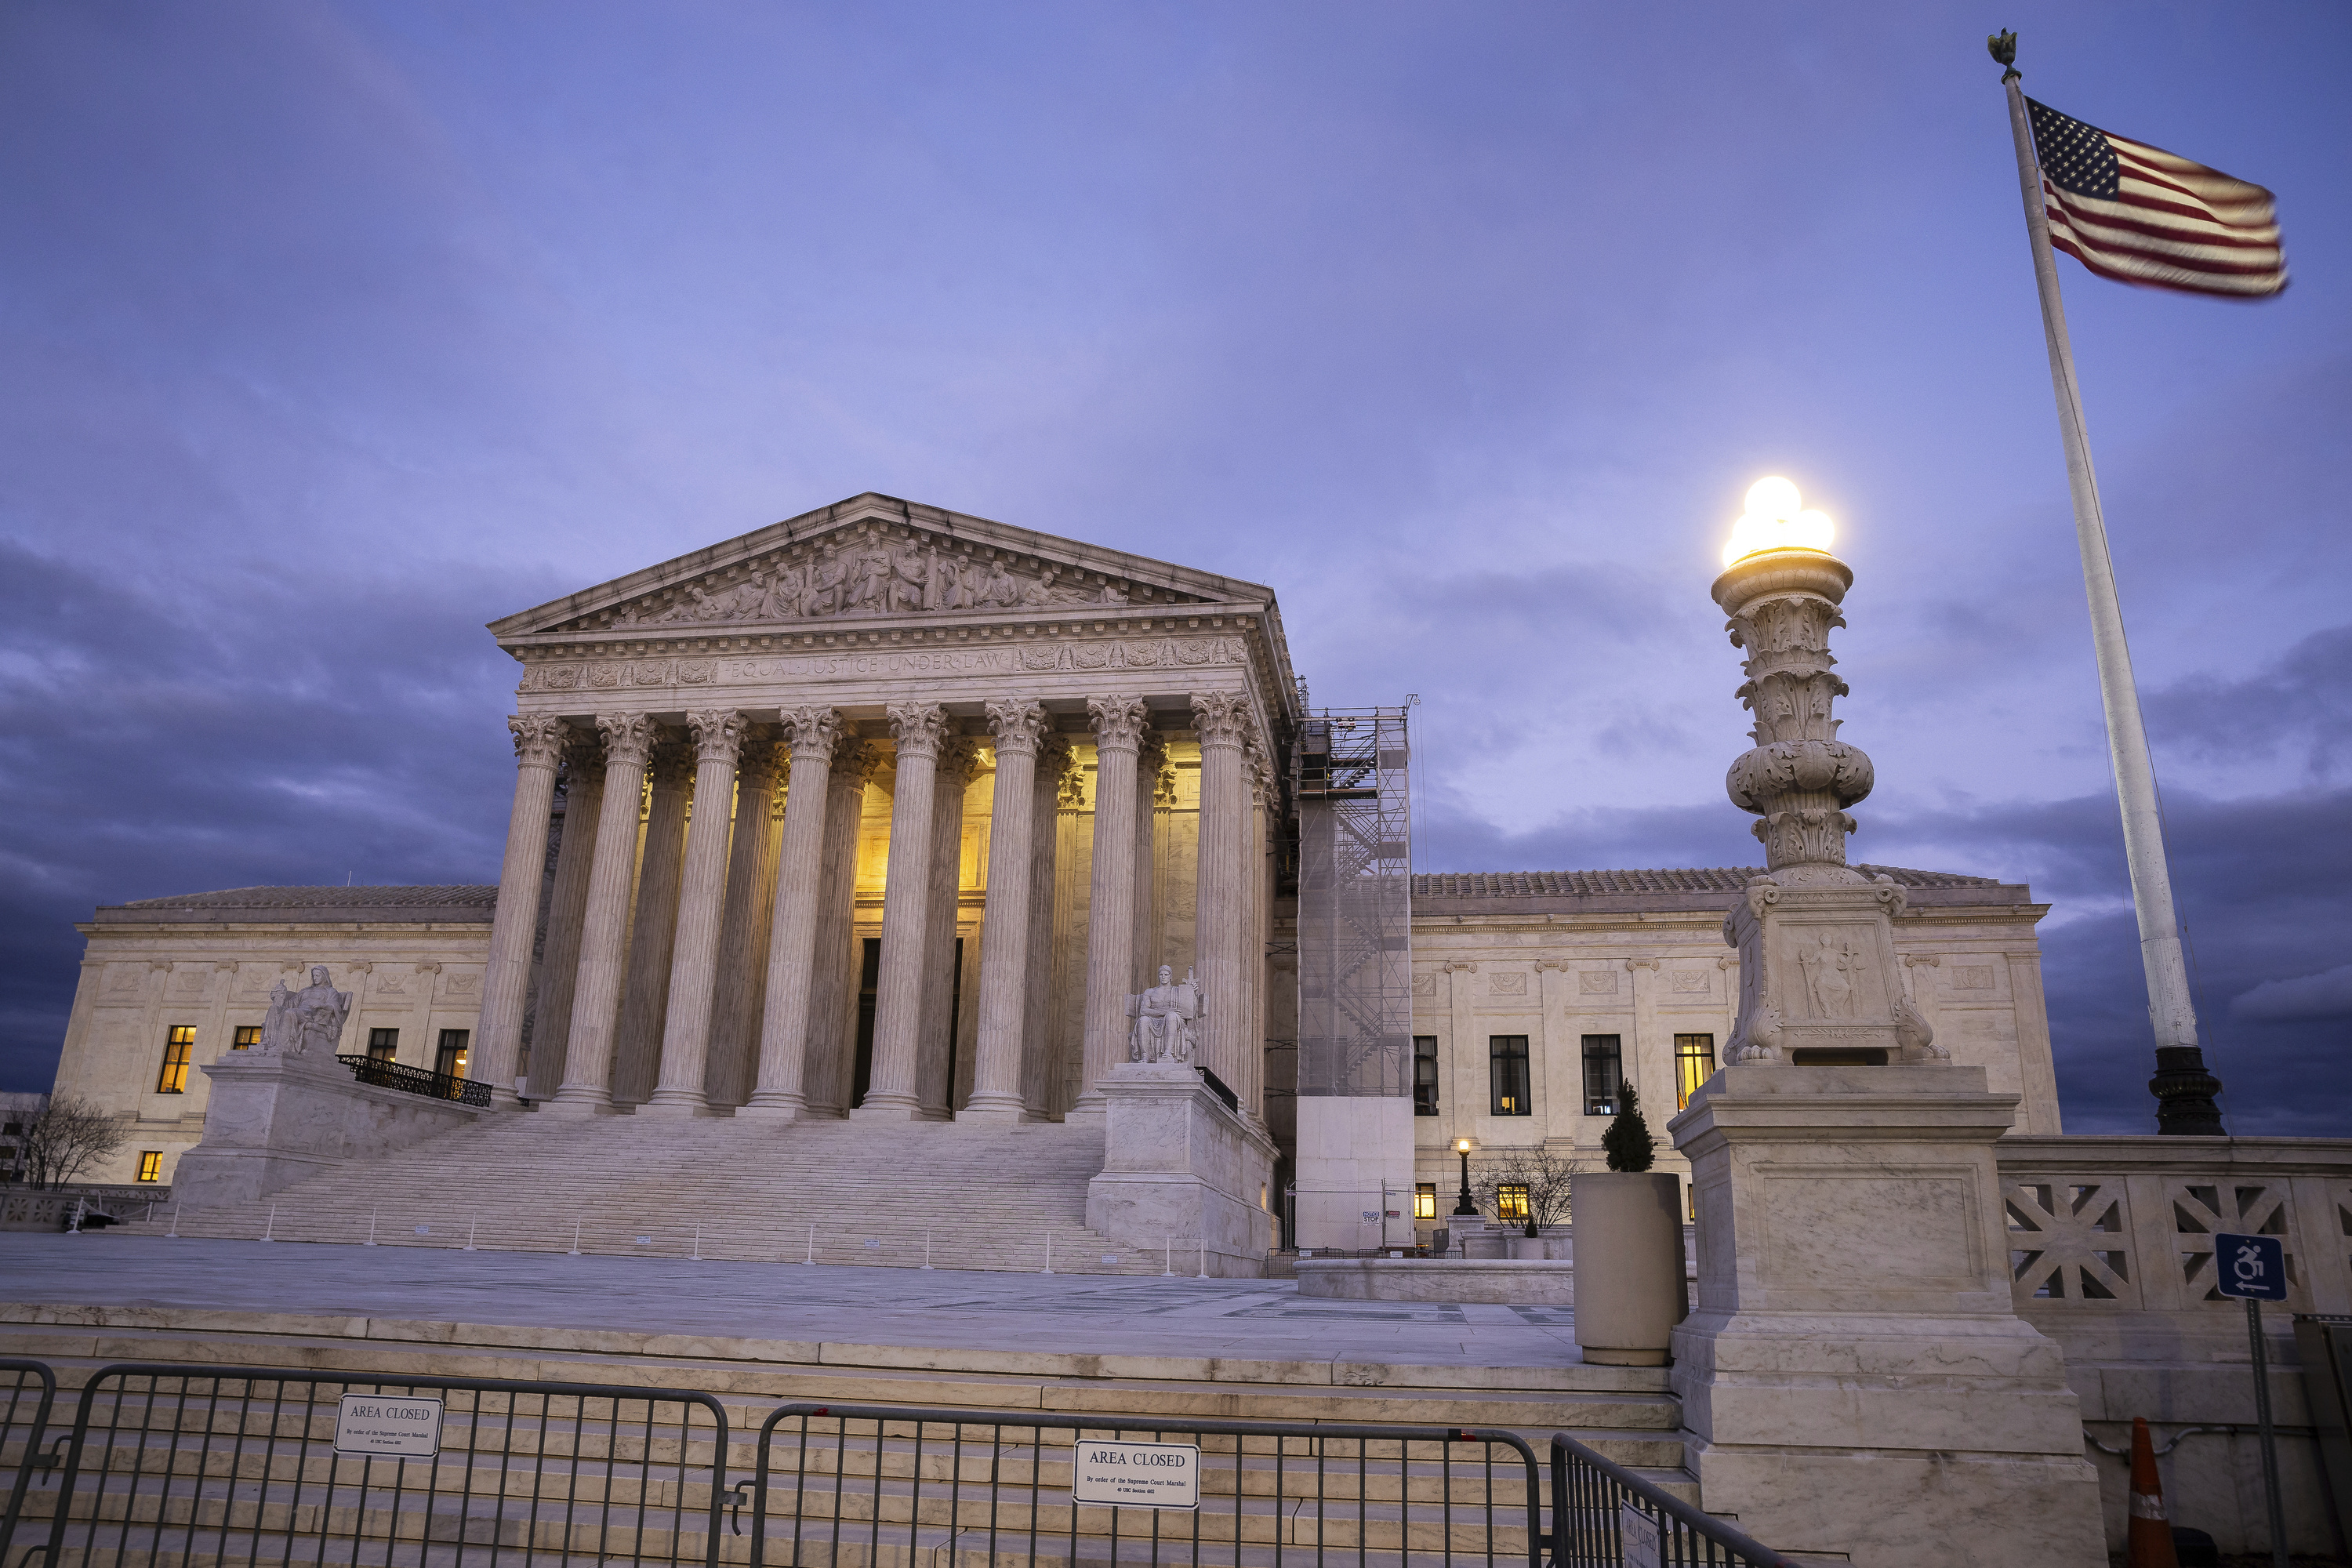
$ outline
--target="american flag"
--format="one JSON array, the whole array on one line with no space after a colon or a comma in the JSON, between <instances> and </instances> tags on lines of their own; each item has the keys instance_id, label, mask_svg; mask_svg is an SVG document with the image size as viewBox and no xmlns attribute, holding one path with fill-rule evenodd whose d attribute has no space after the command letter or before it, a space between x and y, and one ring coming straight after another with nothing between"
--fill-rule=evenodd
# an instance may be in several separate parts
<instances>
[{"instance_id":1,"label":"american flag","mask_svg":"<svg viewBox=\"0 0 2352 1568\"><path fill-rule=\"evenodd\" d=\"M2236 298L2270 296L2284 289L2287 278L2272 192L2176 155L2100 130L2027 99L2042 172L2052 247L2077 258L2093 273L2128 283Z\"/></svg>"}]
</instances>

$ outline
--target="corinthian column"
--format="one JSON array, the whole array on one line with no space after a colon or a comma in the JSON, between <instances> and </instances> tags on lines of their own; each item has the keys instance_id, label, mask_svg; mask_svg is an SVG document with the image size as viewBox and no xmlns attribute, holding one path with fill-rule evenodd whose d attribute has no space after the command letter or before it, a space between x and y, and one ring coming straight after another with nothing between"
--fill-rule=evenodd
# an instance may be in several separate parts
<instances>
[{"instance_id":1,"label":"corinthian column","mask_svg":"<svg viewBox=\"0 0 2352 1568\"><path fill-rule=\"evenodd\" d=\"M696 762L695 797L704 808L692 814L687 836L656 1087L644 1110L656 1116L695 1116L710 1114L705 1086L719 942L726 899L726 877L735 771L748 721L739 711L702 710L688 715Z\"/></svg>"},{"instance_id":2,"label":"corinthian column","mask_svg":"<svg viewBox=\"0 0 2352 1568\"><path fill-rule=\"evenodd\" d=\"M934 703L889 706L887 711L898 742L898 772L893 803L871 1069L867 1092L854 1117L911 1121L920 1115L916 1082L929 900L932 808L938 752L949 726L945 709Z\"/></svg>"},{"instance_id":3,"label":"corinthian column","mask_svg":"<svg viewBox=\"0 0 2352 1568\"><path fill-rule=\"evenodd\" d=\"M1162 938L1154 840L1155 805L1168 756L1165 742L1149 731L1141 738L1138 754L1135 801L1135 853L1133 880L1134 925L1130 958L1133 968L1131 990L1139 993L1157 983L1156 971L1161 960Z\"/></svg>"},{"instance_id":4,"label":"corinthian column","mask_svg":"<svg viewBox=\"0 0 2352 1568\"><path fill-rule=\"evenodd\" d=\"M844 727L835 709L811 706L782 714L792 745L792 776L772 893L776 910L766 956L766 997L762 1014L757 1088L739 1115L792 1121L807 1110L806 1081L821 883L833 762Z\"/></svg>"},{"instance_id":5,"label":"corinthian column","mask_svg":"<svg viewBox=\"0 0 2352 1568\"><path fill-rule=\"evenodd\" d=\"M994 738L995 767L987 883L987 917L983 947L973 1089L958 1120L1013 1123L1024 1120L1023 1069L1024 1015L1028 992L1033 851L1036 816L1037 750L1049 720L1040 703L1018 699L987 703L987 713Z\"/></svg>"},{"instance_id":6,"label":"corinthian column","mask_svg":"<svg viewBox=\"0 0 2352 1568\"><path fill-rule=\"evenodd\" d=\"M756 1069L773 904L782 801L779 798L789 754L784 747L765 737L746 742L737 774L736 806L727 876L727 910L720 937L706 1089L713 1107L740 1107L751 1093Z\"/></svg>"},{"instance_id":7,"label":"corinthian column","mask_svg":"<svg viewBox=\"0 0 2352 1568\"><path fill-rule=\"evenodd\" d=\"M809 1005L803 1079L809 1114L837 1119L845 1113L854 1086L855 1034L851 1010L855 993L856 873L859 835L867 784L881 761L879 749L866 742L846 739L835 752L828 787L820 870L815 887L815 952Z\"/></svg>"},{"instance_id":8,"label":"corinthian column","mask_svg":"<svg viewBox=\"0 0 2352 1568\"><path fill-rule=\"evenodd\" d=\"M604 741L605 777L582 929L581 949L565 1059L565 1077L556 1097L542 1109L560 1114L609 1113L613 1110L611 1086L615 1026L637 850L638 809L656 729L645 714L600 715L596 722Z\"/></svg>"},{"instance_id":9,"label":"corinthian column","mask_svg":"<svg viewBox=\"0 0 2352 1568\"><path fill-rule=\"evenodd\" d=\"M604 791L604 762L595 738L574 731L565 752L565 821L552 887L527 1077L539 1100L548 1099L562 1082L587 895Z\"/></svg>"},{"instance_id":10,"label":"corinthian column","mask_svg":"<svg viewBox=\"0 0 2352 1568\"><path fill-rule=\"evenodd\" d=\"M1202 754L1196 892L1195 944L1201 979L1206 991L1203 1055L1216 1074L1232 1088L1241 1075L1247 1015L1241 948L1245 909L1242 876L1243 841L1247 814L1244 747L1253 727L1248 700L1240 694L1212 693L1194 696L1192 706Z\"/></svg>"},{"instance_id":11,"label":"corinthian column","mask_svg":"<svg viewBox=\"0 0 2352 1568\"><path fill-rule=\"evenodd\" d=\"M1137 760L1147 711L1141 700L1121 695L1087 700L1096 733L1097 760L1089 902L1081 1094L1070 1115L1101 1117L1105 1103L1097 1086L1103 1074L1125 1058L1128 1032L1126 1007L1133 969L1136 782Z\"/></svg>"},{"instance_id":12,"label":"corinthian column","mask_svg":"<svg viewBox=\"0 0 2352 1568\"><path fill-rule=\"evenodd\" d=\"M1276 798L1274 767L1263 749L1254 742L1248 747L1246 789L1249 803L1243 837L1242 879L1245 918L1242 933L1241 969L1247 995L1247 1015L1238 1067L1241 1076L1232 1082L1244 1116L1254 1123L1262 1123L1266 1026L1268 923L1270 916L1271 849L1269 829ZM1387 963L1387 954L1374 961Z\"/></svg>"},{"instance_id":13,"label":"corinthian column","mask_svg":"<svg viewBox=\"0 0 2352 1568\"><path fill-rule=\"evenodd\" d=\"M925 941L927 962L919 1029L917 1095L926 1120L951 1119L955 974L954 952L960 910L961 852L965 797L978 764L980 742L969 737L950 736L942 742L935 773L930 845L929 910Z\"/></svg>"},{"instance_id":14,"label":"corinthian column","mask_svg":"<svg viewBox=\"0 0 2352 1568\"><path fill-rule=\"evenodd\" d=\"M1056 1026L1054 1005L1056 957L1054 944L1061 796L1076 761L1069 742L1048 730L1039 744L1031 796L1031 846L1026 971L1023 1009L1021 1084L1026 1119L1034 1122L1051 1120L1055 1103L1055 1088Z\"/></svg>"},{"instance_id":15,"label":"corinthian column","mask_svg":"<svg viewBox=\"0 0 2352 1568\"><path fill-rule=\"evenodd\" d=\"M655 745L650 766L651 786L646 793L644 845L638 867L611 1084L616 1103L643 1103L655 1087L676 932L684 839L688 821L694 768L692 750L676 741L663 741Z\"/></svg>"},{"instance_id":16,"label":"corinthian column","mask_svg":"<svg viewBox=\"0 0 2352 1568\"><path fill-rule=\"evenodd\" d=\"M494 920L471 1077L491 1083L496 1102L513 1105L513 1090L557 765L569 728L559 718L519 715L509 720L518 763L517 781Z\"/></svg>"}]
</instances>

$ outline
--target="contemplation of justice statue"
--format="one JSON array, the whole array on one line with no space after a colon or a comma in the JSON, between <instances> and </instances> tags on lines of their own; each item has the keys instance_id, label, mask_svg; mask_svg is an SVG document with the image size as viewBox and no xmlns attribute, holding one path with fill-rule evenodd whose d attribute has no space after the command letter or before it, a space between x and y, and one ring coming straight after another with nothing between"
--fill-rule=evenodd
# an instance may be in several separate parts
<instances>
[{"instance_id":1,"label":"contemplation of justice statue","mask_svg":"<svg viewBox=\"0 0 2352 1568\"><path fill-rule=\"evenodd\" d=\"M1184 981L1171 984L1172 967L1163 964L1158 971L1159 984L1139 994L1129 994L1126 1009L1130 1021L1129 1062L1191 1062L1199 1043L1199 1027L1204 1008L1203 990L1189 968Z\"/></svg>"},{"instance_id":2,"label":"contemplation of justice statue","mask_svg":"<svg viewBox=\"0 0 2352 1568\"><path fill-rule=\"evenodd\" d=\"M290 991L282 979L273 988L257 1049L259 1053L300 1057L315 1045L322 1056L334 1057L352 1003L352 993L336 990L331 984L328 966L312 965L310 985L299 992Z\"/></svg>"}]
</instances>

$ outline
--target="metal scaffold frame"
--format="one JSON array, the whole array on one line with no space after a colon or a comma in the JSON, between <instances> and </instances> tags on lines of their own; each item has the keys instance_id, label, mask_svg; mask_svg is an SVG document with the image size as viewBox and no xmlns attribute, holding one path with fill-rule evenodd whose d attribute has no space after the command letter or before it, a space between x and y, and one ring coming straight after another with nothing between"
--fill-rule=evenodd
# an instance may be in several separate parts
<instances>
[{"instance_id":1,"label":"metal scaffold frame","mask_svg":"<svg viewBox=\"0 0 2352 1568\"><path fill-rule=\"evenodd\" d=\"M1400 707L1312 710L1304 717L1292 754L1292 784L1298 810L1298 1051L1297 1092L1300 1097L1410 1096L1412 1091L1410 895L1412 865L1407 709Z\"/></svg>"}]
</instances>

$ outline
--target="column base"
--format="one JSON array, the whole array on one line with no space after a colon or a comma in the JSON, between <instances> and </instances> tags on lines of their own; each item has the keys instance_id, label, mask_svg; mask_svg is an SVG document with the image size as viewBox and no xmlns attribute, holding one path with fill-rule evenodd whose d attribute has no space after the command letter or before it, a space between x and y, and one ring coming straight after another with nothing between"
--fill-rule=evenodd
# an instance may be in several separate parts
<instances>
[{"instance_id":1,"label":"column base","mask_svg":"<svg viewBox=\"0 0 2352 1568\"><path fill-rule=\"evenodd\" d=\"M926 1120L922 1107L911 1096L881 1101L869 1095L865 1102L848 1113L848 1120L909 1123Z\"/></svg>"},{"instance_id":2,"label":"column base","mask_svg":"<svg viewBox=\"0 0 2352 1568\"><path fill-rule=\"evenodd\" d=\"M1104 1121L1108 1115L1108 1101L1098 1089L1085 1094L1064 1113L1065 1121Z\"/></svg>"},{"instance_id":3,"label":"column base","mask_svg":"<svg viewBox=\"0 0 2352 1568\"><path fill-rule=\"evenodd\" d=\"M696 1119L709 1118L719 1114L701 1094L677 1093L666 1097L658 1090L655 1097L638 1108L638 1113L650 1119Z\"/></svg>"},{"instance_id":4,"label":"column base","mask_svg":"<svg viewBox=\"0 0 2352 1568\"><path fill-rule=\"evenodd\" d=\"M804 1100L798 1098L755 1099L738 1108L735 1113L738 1119L786 1122L808 1118L812 1114Z\"/></svg>"},{"instance_id":5,"label":"column base","mask_svg":"<svg viewBox=\"0 0 2352 1568\"><path fill-rule=\"evenodd\" d=\"M539 1113L562 1118L585 1118L629 1114L634 1108L616 1105L604 1094L599 1092L566 1099L560 1092L557 1098L539 1102L537 1108Z\"/></svg>"},{"instance_id":6,"label":"column base","mask_svg":"<svg viewBox=\"0 0 2352 1568\"><path fill-rule=\"evenodd\" d=\"M985 1097L974 1095L955 1117L956 1121L989 1124L1018 1124L1029 1119L1026 1109L1017 1096L999 1095Z\"/></svg>"}]
</instances>

